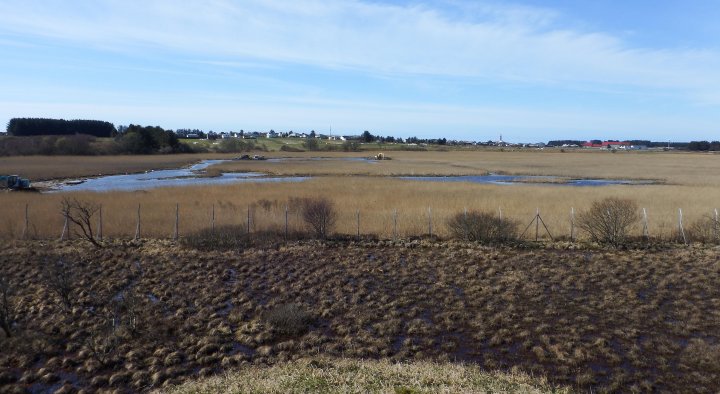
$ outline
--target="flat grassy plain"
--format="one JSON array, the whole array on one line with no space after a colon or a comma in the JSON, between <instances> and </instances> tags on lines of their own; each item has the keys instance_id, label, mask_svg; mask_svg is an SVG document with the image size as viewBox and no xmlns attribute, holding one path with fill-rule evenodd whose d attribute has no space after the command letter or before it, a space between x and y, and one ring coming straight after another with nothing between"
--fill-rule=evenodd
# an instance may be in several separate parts
<instances>
[{"instance_id":1,"label":"flat grassy plain","mask_svg":"<svg viewBox=\"0 0 720 394\"><path fill-rule=\"evenodd\" d=\"M53 390L65 384L76 388L145 391L239 368L278 364L310 358L353 359L475 364L486 371L518 371L547 379L549 384L584 392L715 392L720 385L720 251L709 248L654 248L642 250L582 250L495 248L469 243L418 240L410 241L274 242L233 250L198 251L169 241L113 242L98 250L82 242L15 241L2 243L0 273L10 281L21 310L11 338L0 335L0 384L3 390ZM41 278L60 260L69 274L71 307L66 308ZM288 329L283 320L270 320L271 313L288 304L303 318Z\"/></svg>"},{"instance_id":2,"label":"flat grassy plain","mask_svg":"<svg viewBox=\"0 0 720 394\"><path fill-rule=\"evenodd\" d=\"M678 208L683 209L685 227L709 218L720 203L720 157L713 154L662 152L608 152L588 151L570 152L526 150L522 151L388 152L392 160L375 161L361 160L368 153L268 153L269 157L286 157L280 161L234 161L211 167L209 173L221 171L251 171L279 175L312 175L312 180L296 183L250 183L221 186L199 186L127 192L44 194L21 193L1 193L0 202L12 215L6 215L0 222L0 238L17 238L23 235L34 238L52 238L60 235L63 224L59 201L66 196L103 205L104 236L127 237L135 235L137 205L141 204L142 236L165 238L174 233L176 203L180 206L180 236L210 227L213 208L217 224L247 224L248 209L251 215L251 232L285 227L285 206L289 209L288 222L292 230L302 226L297 209L297 198L325 196L334 201L339 211L337 231L342 234L357 234L357 212L360 211L360 233L385 238L416 236L427 234L446 236L445 221L452 215L470 208L491 211L517 220L523 227L531 221L538 209L554 238L570 237L572 207L578 212L588 208L592 201L606 197L631 198L647 211L650 236L662 240L677 240ZM204 158L228 158L236 155L213 156L169 155L164 156L62 157L1 158L3 166L20 174L35 173L37 178L63 178L93 173L107 173L182 165ZM660 184L586 187L517 184L508 186L414 181L387 178L396 175L476 175L489 172L591 178L654 179ZM29 211L29 225L26 232L23 212L27 203ZM638 223L632 235L642 235L642 227Z\"/></svg>"}]
</instances>

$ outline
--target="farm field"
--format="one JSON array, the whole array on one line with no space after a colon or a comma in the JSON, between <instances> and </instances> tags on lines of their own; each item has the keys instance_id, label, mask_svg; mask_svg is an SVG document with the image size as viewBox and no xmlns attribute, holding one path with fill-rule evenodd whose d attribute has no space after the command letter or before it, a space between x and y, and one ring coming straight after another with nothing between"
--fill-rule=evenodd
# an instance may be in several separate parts
<instances>
[{"instance_id":1,"label":"farm field","mask_svg":"<svg viewBox=\"0 0 720 394\"><path fill-rule=\"evenodd\" d=\"M720 252L713 248L656 246L642 250L620 250L486 247L477 244L416 239L400 241L308 241L288 243L270 240L231 250L198 250L168 241L113 241L100 250L82 242L30 241L4 242L0 272L8 279L21 308L11 339L0 334L3 389L49 390L63 386L144 391L233 370L310 358L472 363L485 370L518 371L547 379L548 384L593 392L714 392L720 384L720 289Z\"/></svg>"}]
</instances>

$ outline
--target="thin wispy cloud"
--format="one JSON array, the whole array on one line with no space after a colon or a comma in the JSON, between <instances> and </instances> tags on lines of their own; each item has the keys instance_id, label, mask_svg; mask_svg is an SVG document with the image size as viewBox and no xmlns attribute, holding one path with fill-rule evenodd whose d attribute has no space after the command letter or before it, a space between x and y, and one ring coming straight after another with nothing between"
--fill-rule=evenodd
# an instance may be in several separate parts
<instances>
[{"instance_id":1,"label":"thin wispy cloud","mask_svg":"<svg viewBox=\"0 0 720 394\"><path fill-rule=\"evenodd\" d=\"M334 89L324 85L332 82L295 80L281 74L286 71L298 72L293 65L338 73L356 73L366 78L386 79L445 88L452 85L504 86L541 89L561 94L566 91L597 92L604 95L649 97L660 100L670 97L687 105L720 106L720 52L711 48L650 48L637 45L609 32L583 30L566 15L552 8L493 2L458 1L438 3L409 3L401 5L377 2L304 0L295 2L268 0L182 2L159 0L136 2L108 0L69 3L61 1L34 2L7 0L0 3L0 45L13 40L2 36L22 37L29 43L39 40L45 44L90 49L120 56L172 59L177 63L243 71L277 73L254 76L280 80L297 92L302 84L320 86L320 92ZM201 73L224 72L205 68Z\"/></svg>"}]
</instances>

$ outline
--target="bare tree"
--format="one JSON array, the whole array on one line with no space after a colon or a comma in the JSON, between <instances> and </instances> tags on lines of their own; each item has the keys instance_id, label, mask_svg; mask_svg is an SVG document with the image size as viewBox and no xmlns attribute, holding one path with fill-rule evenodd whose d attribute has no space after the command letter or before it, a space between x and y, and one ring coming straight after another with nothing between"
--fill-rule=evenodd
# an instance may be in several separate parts
<instances>
[{"instance_id":1,"label":"bare tree","mask_svg":"<svg viewBox=\"0 0 720 394\"><path fill-rule=\"evenodd\" d=\"M100 210L100 205L95 203L78 200L74 198L63 198L61 202L61 208L63 216L79 227L84 238L97 247L101 247L100 243L95 238L92 227L92 222L93 216Z\"/></svg>"},{"instance_id":2,"label":"bare tree","mask_svg":"<svg viewBox=\"0 0 720 394\"><path fill-rule=\"evenodd\" d=\"M12 289L8 280L0 273L0 328L2 328L8 338L12 336L11 330L16 317L16 309L12 297Z\"/></svg>"},{"instance_id":3,"label":"bare tree","mask_svg":"<svg viewBox=\"0 0 720 394\"><path fill-rule=\"evenodd\" d=\"M59 259L55 262L50 262L46 260L43 269L43 281L47 289L58 297L66 310L71 310L74 301L75 285L75 274L73 269L74 264L67 260Z\"/></svg>"},{"instance_id":4,"label":"bare tree","mask_svg":"<svg viewBox=\"0 0 720 394\"><path fill-rule=\"evenodd\" d=\"M306 199L302 201L302 215L305 222L312 230L318 238L326 238L327 236L332 230L338 217L333 204L329 199L322 197L324 198Z\"/></svg>"},{"instance_id":5,"label":"bare tree","mask_svg":"<svg viewBox=\"0 0 720 394\"><path fill-rule=\"evenodd\" d=\"M633 200L617 198L605 198L605 199L593 202L591 208L587 211L580 213L577 223L579 227L587 232L594 241L613 245L617 246L625 242L630 227L639 220L639 216L637 204Z\"/></svg>"}]
</instances>

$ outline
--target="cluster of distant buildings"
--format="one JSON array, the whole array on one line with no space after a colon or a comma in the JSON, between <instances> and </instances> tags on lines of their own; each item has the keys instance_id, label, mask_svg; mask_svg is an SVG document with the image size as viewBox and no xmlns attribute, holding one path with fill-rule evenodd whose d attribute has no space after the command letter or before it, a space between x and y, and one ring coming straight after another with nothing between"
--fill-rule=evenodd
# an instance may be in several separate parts
<instances>
[{"instance_id":1,"label":"cluster of distant buildings","mask_svg":"<svg viewBox=\"0 0 720 394\"><path fill-rule=\"evenodd\" d=\"M323 139L344 141L348 139L358 139L360 136L344 136L334 135L316 134L313 130L309 133L289 131L287 132L277 132L273 130L266 132L253 131L249 132L241 131L237 132L233 131L216 133L212 131L206 133L198 130L177 130L176 133L183 138L192 139L227 139L232 138L247 139L270 138L298 138L302 139L309 138L318 138Z\"/></svg>"},{"instance_id":2,"label":"cluster of distant buildings","mask_svg":"<svg viewBox=\"0 0 720 394\"><path fill-rule=\"evenodd\" d=\"M592 141L589 141L582 144L583 149L584 148L609 149L630 150L644 150L648 149L648 145L639 145L633 144L627 141L601 141L600 143L596 143Z\"/></svg>"}]
</instances>

